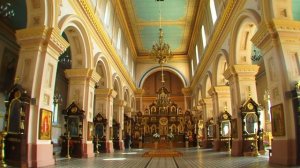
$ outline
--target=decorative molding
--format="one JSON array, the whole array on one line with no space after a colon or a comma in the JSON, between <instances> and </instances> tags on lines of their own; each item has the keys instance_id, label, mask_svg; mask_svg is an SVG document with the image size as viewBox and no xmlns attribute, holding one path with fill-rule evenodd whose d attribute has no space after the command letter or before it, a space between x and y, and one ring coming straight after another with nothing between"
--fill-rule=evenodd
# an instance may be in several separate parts
<instances>
[{"instance_id":1,"label":"decorative molding","mask_svg":"<svg viewBox=\"0 0 300 168\"><path fill-rule=\"evenodd\" d=\"M189 87L185 87L187 88L182 88L182 90L181 90L185 97L186 96L191 96L192 92L191 88Z\"/></svg>"},{"instance_id":2,"label":"decorative molding","mask_svg":"<svg viewBox=\"0 0 300 168\"><path fill-rule=\"evenodd\" d=\"M182 63L188 63L189 59L187 55L176 55L172 56L172 58L168 60L168 63L178 62L179 64L179 62ZM153 58L154 57L148 56L138 56L136 60L137 63L153 63L157 64Z\"/></svg>"},{"instance_id":3,"label":"decorative molding","mask_svg":"<svg viewBox=\"0 0 300 168\"><path fill-rule=\"evenodd\" d=\"M130 75L127 70L123 64L114 47L112 46L111 41L104 29L98 18L96 18L92 9L91 8L89 3L85 0L75 0L77 1L72 1L71 5L73 5L74 9L78 9L80 12L80 8L84 13L84 15L88 18L86 18L92 26L93 29L96 33L96 35L100 41L98 41L98 43L102 42L104 46L107 51L108 52L115 63L117 68L119 69L121 73L128 83L128 84L134 92L136 89L136 87Z\"/></svg>"},{"instance_id":4,"label":"decorative molding","mask_svg":"<svg viewBox=\"0 0 300 168\"><path fill-rule=\"evenodd\" d=\"M100 80L101 77L98 74L95 70L91 69L66 69L65 72L66 78L71 79L83 79L81 78L86 79L90 79L93 81L91 82L96 82Z\"/></svg>"},{"instance_id":5,"label":"decorative molding","mask_svg":"<svg viewBox=\"0 0 300 168\"><path fill-rule=\"evenodd\" d=\"M211 59L213 53L217 47L218 46L222 44L220 41L221 38L225 36L225 29L228 29L228 23L229 25L231 21L230 19L234 10L240 6L245 3L245 2L233 0L228 0L226 7L218 22L216 23L215 28L214 34L211 36L212 38L209 43L210 44L206 46L205 52L202 59L201 63L196 70L195 74L191 82L191 88L193 88L197 85L198 81L206 67L206 66L208 63L209 59Z\"/></svg>"},{"instance_id":6,"label":"decorative molding","mask_svg":"<svg viewBox=\"0 0 300 168\"><path fill-rule=\"evenodd\" d=\"M257 73L259 69L259 66L258 65L244 64L240 64L238 65L233 65L227 68L228 69L224 72L224 76L227 80L231 77L233 76L244 75L242 76L246 75L255 77L255 76Z\"/></svg>"},{"instance_id":7,"label":"decorative molding","mask_svg":"<svg viewBox=\"0 0 300 168\"><path fill-rule=\"evenodd\" d=\"M38 26L40 27L35 27L18 30L16 33L16 35L18 42L21 46L32 47L38 47L43 46L44 48L48 47L52 47L50 48L53 49L55 55L50 55L54 57L57 59L66 49L69 45L69 44L60 34L58 28L49 28L45 26Z\"/></svg>"},{"instance_id":8,"label":"decorative molding","mask_svg":"<svg viewBox=\"0 0 300 168\"><path fill-rule=\"evenodd\" d=\"M115 98L117 94L117 92L115 90L106 88L97 88L99 89L95 89L95 94L98 98L98 96L104 98L108 98L110 97Z\"/></svg>"}]
</instances>

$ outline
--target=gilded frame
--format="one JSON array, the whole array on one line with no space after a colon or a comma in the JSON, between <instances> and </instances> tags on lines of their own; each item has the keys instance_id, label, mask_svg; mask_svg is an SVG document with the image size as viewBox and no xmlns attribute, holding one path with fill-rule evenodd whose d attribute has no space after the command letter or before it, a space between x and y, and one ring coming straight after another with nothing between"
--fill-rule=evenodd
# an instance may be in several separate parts
<instances>
[{"instance_id":1,"label":"gilded frame","mask_svg":"<svg viewBox=\"0 0 300 168\"><path fill-rule=\"evenodd\" d=\"M40 114L39 131L39 139L42 140L51 140L52 132L52 111L45 109L40 109Z\"/></svg>"},{"instance_id":2,"label":"gilded frame","mask_svg":"<svg viewBox=\"0 0 300 168\"><path fill-rule=\"evenodd\" d=\"M272 136L284 136L285 134L285 130L284 113L283 104L281 103L282 104L275 105L271 107L271 111L272 121L271 119L272 125Z\"/></svg>"}]
</instances>

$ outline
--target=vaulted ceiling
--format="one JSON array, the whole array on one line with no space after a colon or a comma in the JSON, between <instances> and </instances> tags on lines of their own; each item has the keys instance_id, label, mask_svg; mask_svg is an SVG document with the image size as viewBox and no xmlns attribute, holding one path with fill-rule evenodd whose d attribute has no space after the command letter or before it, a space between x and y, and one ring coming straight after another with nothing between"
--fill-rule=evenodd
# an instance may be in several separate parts
<instances>
[{"instance_id":1,"label":"vaulted ceiling","mask_svg":"<svg viewBox=\"0 0 300 168\"><path fill-rule=\"evenodd\" d=\"M122 7L125 12L125 16L136 47L137 55L140 56L148 56L153 44L158 41L159 32L160 24L162 28L164 33L164 41L169 44L174 55L187 55L188 50L194 25L197 12L200 1L198 0L131 0L122 1ZM160 10L161 12L161 22L160 19Z\"/></svg>"}]
</instances>

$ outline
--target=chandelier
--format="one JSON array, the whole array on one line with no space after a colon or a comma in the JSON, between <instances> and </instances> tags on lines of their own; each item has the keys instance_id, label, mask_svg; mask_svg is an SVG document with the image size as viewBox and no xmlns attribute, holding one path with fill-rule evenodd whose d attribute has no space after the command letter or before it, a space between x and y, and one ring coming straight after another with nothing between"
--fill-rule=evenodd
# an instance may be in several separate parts
<instances>
[{"instance_id":1,"label":"chandelier","mask_svg":"<svg viewBox=\"0 0 300 168\"><path fill-rule=\"evenodd\" d=\"M0 17L6 18L4 17L10 18L15 16L15 10L14 10L11 2L7 0L4 0L0 2Z\"/></svg>"},{"instance_id":2,"label":"chandelier","mask_svg":"<svg viewBox=\"0 0 300 168\"><path fill-rule=\"evenodd\" d=\"M172 55L172 53L169 44L165 43L164 40L164 34L161 25L161 4L162 3L158 2L159 4L160 20L159 25L160 23L159 31L159 35L158 42L154 43L151 50L150 55L150 56L154 58L156 62L157 62L161 65L167 62L167 61Z\"/></svg>"},{"instance_id":3,"label":"chandelier","mask_svg":"<svg viewBox=\"0 0 300 168\"><path fill-rule=\"evenodd\" d=\"M170 93L164 85L165 85L164 75L163 70L163 66L172 56L172 52L171 52L169 44L165 43L164 40L163 31L161 25L161 5L159 1L160 17L160 22L159 35L158 42L154 44L153 43L152 49L150 53L151 57L153 57L158 64L160 64L161 68L161 80L162 86L157 92L156 91L157 95L156 99L154 103L155 103L157 107L161 107L165 110L166 108L172 104L172 103L169 97L170 95Z\"/></svg>"}]
</instances>

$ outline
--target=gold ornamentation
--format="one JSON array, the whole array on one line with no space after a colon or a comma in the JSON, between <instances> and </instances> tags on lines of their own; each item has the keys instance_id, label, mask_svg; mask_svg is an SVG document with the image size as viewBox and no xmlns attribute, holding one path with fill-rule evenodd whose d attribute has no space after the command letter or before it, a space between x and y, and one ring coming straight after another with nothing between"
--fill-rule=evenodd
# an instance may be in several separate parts
<instances>
[{"instance_id":1,"label":"gold ornamentation","mask_svg":"<svg viewBox=\"0 0 300 168\"><path fill-rule=\"evenodd\" d=\"M252 110L254 107L252 103L248 103L247 106L249 110Z\"/></svg>"}]
</instances>

